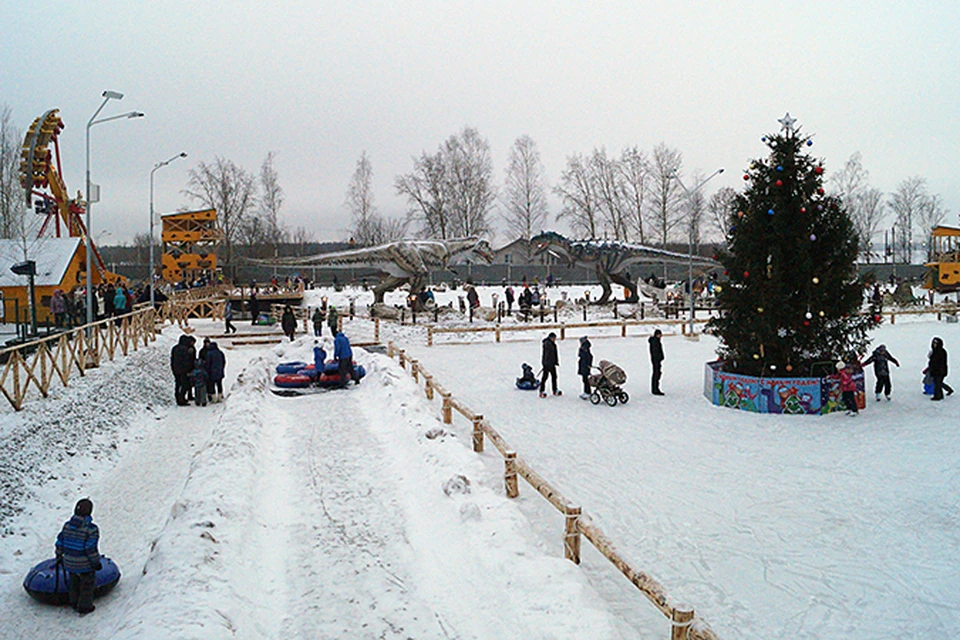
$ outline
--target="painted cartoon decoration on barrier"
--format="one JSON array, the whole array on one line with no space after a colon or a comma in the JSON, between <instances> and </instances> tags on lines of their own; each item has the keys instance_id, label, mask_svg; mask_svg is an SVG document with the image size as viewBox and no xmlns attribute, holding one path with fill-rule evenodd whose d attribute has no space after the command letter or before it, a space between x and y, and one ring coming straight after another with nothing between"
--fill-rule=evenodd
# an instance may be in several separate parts
<instances>
[{"instance_id":1,"label":"painted cartoon decoration on barrier","mask_svg":"<svg viewBox=\"0 0 960 640\"><path fill-rule=\"evenodd\" d=\"M722 361L706 363L705 374L704 394L714 405L752 412L784 414L824 414L843 409L837 375L802 378L760 378L722 371ZM865 408L864 375L863 370L858 370L852 377L858 388L855 395L859 409Z\"/></svg>"}]
</instances>

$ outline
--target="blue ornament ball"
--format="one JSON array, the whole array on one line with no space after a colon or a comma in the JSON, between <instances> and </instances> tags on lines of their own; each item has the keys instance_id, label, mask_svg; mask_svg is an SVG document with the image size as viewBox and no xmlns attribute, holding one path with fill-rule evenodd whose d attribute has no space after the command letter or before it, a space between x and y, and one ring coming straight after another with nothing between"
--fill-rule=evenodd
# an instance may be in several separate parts
<instances>
[{"instance_id":1,"label":"blue ornament ball","mask_svg":"<svg viewBox=\"0 0 960 640\"><path fill-rule=\"evenodd\" d=\"M773 214L774 216L774 209L770 208L772 209L768 209L767 213L772 216Z\"/></svg>"},{"instance_id":2,"label":"blue ornament ball","mask_svg":"<svg viewBox=\"0 0 960 640\"><path fill-rule=\"evenodd\" d=\"M778 164L777 169L776 167L777 171L783 171L783 167L779 165Z\"/></svg>"},{"instance_id":3,"label":"blue ornament ball","mask_svg":"<svg viewBox=\"0 0 960 640\"><path fill-rule=\"evenodd\" d=\"M761 141L765 143L767 140L766 136L762 136L764 137L761 137Z\"/></svg>"},{"instance_id":4,"label":"blue ornament ball","mask_svg":"<svg viewBox=\"0 0 960 640\"><path fill-rule=\"evenodd\" d=\"M731 235L732 234L736 231L736 227L735 226L731 226L729 231Z\"/></svg>"},{"instance_id":5,"label":"blue ornament ball","mask_svg":"<svg viewBox=\"0 0 960 640\"><path fill-rule=\"evenodd\" d=\"M807 140L806 144L808 145L806 146L813 146L813 141L811 140Z\"/></svg>"}]
</instances>

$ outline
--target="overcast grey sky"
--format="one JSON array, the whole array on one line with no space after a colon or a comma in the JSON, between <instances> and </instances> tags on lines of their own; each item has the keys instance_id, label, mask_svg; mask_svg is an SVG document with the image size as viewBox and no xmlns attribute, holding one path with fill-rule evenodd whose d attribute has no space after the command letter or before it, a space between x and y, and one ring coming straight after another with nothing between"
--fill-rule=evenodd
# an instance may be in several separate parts
<instances>
[{"instance_id":1,"label":"overcast grey sky","mask_svg":"<svg viewBox=\"0 0 960 640\"><path fill-rule=\"evenodd\" d=\"M116 242L148 229L149 173L155 164L185 150L190 156L156 172L155 210L165 212L192 204L180 193L194 164L222 155L256 174L268 151L277 151L276 165L286 197L281 220L290 227L304 226L319 240L343 239L348 222L342 204L357 159L365 149L372 161L378 208L386 215L402 214L406 204L393 193L394 176L412 169L412 156L435 151L442 141L469 124L490 142L498 183L512 142L527 133L538 143L550 183L554 184L569 155L602 146L613 154L632 144L648 151L662 141L684 153L684 171L726 169L709 187L740 186L748 159L767 154L760 137L779 128L776 120L789 110L807 133L816 133L813 155L824 158L829 173L859 150L873 186L890 193L907 176L925 176L931 192L941 194L953 224L960 209L958 102L960 98L960 2L775 1L695 2L352 1L348 2L236 1L102 2L6 0L0 4L0 102L12 107L15 125L23 129L49 108L59 108L66 126L60 140L65 179L72 193L83 187L85 125L108 89L126 94L122 102L111 101L101 116L139 109L147 117L98 125L91 131L93 181L102 185L102 202L94 207L94 233L109 227Z\"/></svg>"}]
</instances>

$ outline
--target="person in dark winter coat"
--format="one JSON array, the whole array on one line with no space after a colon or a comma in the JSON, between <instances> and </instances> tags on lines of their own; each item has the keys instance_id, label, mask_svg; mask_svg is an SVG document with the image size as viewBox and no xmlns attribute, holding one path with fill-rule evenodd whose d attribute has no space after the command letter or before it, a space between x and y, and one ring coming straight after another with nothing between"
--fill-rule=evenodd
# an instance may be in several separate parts
<instances>
[{"instance_id":1,"label":"person in dark winter coat","mask_svg":"<svg viewBox=\"0 0 960 640\"><path fill-rule=\"evenodd\" d=\"M880 344L866 360L862 363L864 367L872 363L874 366L874 371L876 379L875 393L877 401L880 401L882 391L888 401L891 399L891 393L892 387L889 366L890 361L899 367L899 363L887 350L884 344Z\"/></svg>"},{"instance_id":2,"label":"person in dark winter coat","mask_svg":"<svg viewBox=\"0 0 960 640\"><path fill-rule=\"evenodd\" d=\"M554 395L562 395L562 391L558 390L557 375L557 368L559 365L559 358L556 343L556 334L552 332L542 341L542 356L541 363L543 368L543 372L539 389L540 393L540 397L548 397L545 391L547 378L551 378L552 391Z\"/></svg>"},{"instance_id":3,"label":"person in dark winter coat","mask_svg":"<svg viewBox=\"0 0 960 640\"><path fill-rule=\"evenodd\" d=\"M192 346L193 338L186 334L182 334L177 344L171 350L171 367L175 380L175 398L178 405L183 406L187 404L187 398L190 386L189 375L194 366L195 359L194 350Z\"/></svg>"},{"instance_id":4,"label":"person in dark winter coat","mask_svg":"<svg viewBox=\"0 0 960 640\"><path fill-rule=\"evenodd\" d=\"M469 286L467 290L467 300L470 306L470 308L475 309L479 308L480 305L478 292L476 290L474 286Z\"/></svg>"},{"instance_id":5,"label":"person in dark winter coat","mask_svg":"<svg viewBox=\"0 0 960 640\"><path fill-rule=\"evenodd\" d=\"M836 366L838 373L839 384L843 402L847 410L845 414L855 416L859 413L855 395L856 391L856 385L853 379L853 373L851 367L847 366L843 361L837 361Z\"/></svg>"},{"instance_id":6,"label":"person in dark winter coat","mask_svg":"<svg viewBox=\"0 0 960 640\"><path fill-rule=\"evenodd\" d=\"M327 355L326 352L321 345L319 340L315 340L313 349L314 357L314 366L318 381L320 375L323 374Z\"/></svg>"},{"instance_id":7,"label":"person in dark winter coat","mask_svg":"<svg viewBox=\"0 0 960 640\"><path fill-rule=\"evenodd\" d=\"M943 393L946 389L948 395L952 395L953 390L949 385L945 384L944 379L947 375L948 371L948 357L941 338L937 337L932 339L931 351L928 357L928 366L923 373L931 376L933 380L933 395L931 399L934 401L939 401L943 399Z\"/></svg>"},{"instance_id":8,"label":"person in dark winter coat","mask_svg":"<svg viewBox=\"0 0 960 640\"><path fill-rule=\"evenodd\" d=\"M357 385L361 382L355 375L352 360L352 350L348 339L341 331L336 333L334 341L334 358L338 361L339 377L339 388L345 388L349 379L355 379Z\"/></svg>"},{"instance_id":9,"label":"person in dark winter coat","mask_svg":"<svg viewBox=\"0 0 960 640\"><path fill-rule=\"evenodd\" d=\"M512 315L512 308L515 298L514 290L512 286L508 286L505 290L505 296L507 311L507 315Z\"/></svg>"},{"instance_id":10,"label":"person in dark winter coat","mask_svg":"<svg viewBox=\"0 0 960 640\"><path fill-rule=\"evenodd\" d=\"M297 322L296 317L290 305L286 305L282 314L281 321L281 326L284 333L291 341L294 341Z\"/></svg>"},{"instance_id":11,"label":"person in dark winter coat","mask_svg":"<svg viewBox=\"0 0 960 640\"><path fill-rule=\"evenodd\" d=\"M580 338L580 345L578 353L578 374L581 376L583 384L583 391L580 396L581 400L590 398L591 388L589 381L593 359L591 351L591 343L585 335Z\"/></svg>"},{"instance_id":12,"label":"person in dark winter coat","mask_svg":"<svg viewBox=\"0 0 960 640\"><path fill-rule=\"evenodd\" d=\"M99 530L92 520L93 502L86 498L77 501L72 518L65 523L56 540L55 549L57 562L62 565L69 576L69 603L81 616L94 611L93 599L95 584L95 573L102 568L100 555L98 550Z\"/></svg>"},{"instance_id":13,"label":"person in dark winter coat","mask_svg":"<svg viewBox=\"0 0 960 640\"><path fill-rule=\"evenodd\" d=\"M225 367L226 361L224 353L220 350L216 342L211 341L207 350L203 360L206 374L207 390L207 394L212 402L216 403L222 401L223 397L223 381L225 373Z\"/></svg>"},{"instance_id":14,"label":"person in dark winter coat","mask_svg":"<svg viewBox=\"0 0 960 640\"><path fill-rule=\"evenodd\" d=\"M327 316L327 320L328 326L331 332L331 335L335 336L339 331L339 316L337 308L331 305L328 312Z\"/></svg>"},{"instance_id":15,"label":"person in dark winter coat","mask_svg":"<svg viewBox=\"0 0 960 640\"><path fill-rule=\"evenodd\" d=\"M321 307L317 307L312 316L312 321L315 337L322 337L322 329L327 315Z\"/></svg>"},{"instance_id":16,"label":"person in dark winter coat","mask_svg":"<svg viewBox=\"0 0 960 640\"><path fill-rule=\"evenodd\" d=\"M664 359L664 354L661 340L662 336L661 330L656 329L653 334L648 340L650 355L652 366L651 393L654 395L664 395L660 388L660 382L662 374L662 363Z\"/></svg>"},{"instance_id":17,"label":"person in dark winter coat","mask_svg":"<svg viewBox=\"0 0 960 640\"><path fill-rule=\"evenodd\" d=\"M250 311L251 315L252 325L256 325L259 314L259 302L256 296L256 291L251 291L248 303L248 307Z\"/></svg>"},{"instance_id":18,"label":"person in dark winter coat","mask_svg":"<svg viewBox=\"0 0 960 640\"><path fill-rule=\"evenodd\" d=\"M225 327L225 334L236 333L238 329L232 324L233 316L233 306L231 301L228 298L225 303L224 313Z\"/></svg>"}]
</instances>

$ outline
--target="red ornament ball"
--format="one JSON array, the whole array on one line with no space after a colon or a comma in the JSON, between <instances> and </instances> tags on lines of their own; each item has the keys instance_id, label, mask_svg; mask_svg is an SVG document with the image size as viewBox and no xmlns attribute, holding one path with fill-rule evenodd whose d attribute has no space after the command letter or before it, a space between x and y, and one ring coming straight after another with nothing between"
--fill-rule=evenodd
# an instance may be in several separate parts
<instances>
[{"instance_id":1,"label":"red ornament ball","mask_svg":"<svg viewBox=\"0 0 960 640\"><path fill-rule=\"evenodd\" d=\"M749 271L744 271L743 274L744 279L749 278Z\"/></svg>"},{"instance_id":2,"label":"red ornament ball","mask_svg":"<svg viewBox=\"0 0 960 640\"><path fill-rule=\"evenodd\" d=\"M821 166L817 166L814 170L815 174L820 175L822 174L824 170L823 169Z\"/></svg>"},{"instance_id":3,"label":"red ornament ball","mask_svg":"<svg viewBox=\"0 0 960 640\"><path fill-rule=\"evenodd\" d=\"M822 187L817 189L817 193L820 195L824 195L825 192L823 188Z\"/></svg>"},{"instance_id":4,"label":"red ornament ball","mask_svg":"<svg viewBox=\"0 0 960 640\"><path fill-rule=\"evenodd\" d=\"M810 321L808 320L804 320L803 323L804 326L810 326Z\"/></svg>"},{"instance_id":5,"label":"red ornament ball","mask_svg":"<svg viewBox=\"0 0 960 640\"><path fill-rule=\"evenodd\" d=\"M805 214L807 211L805 207L801 207L800 209L800 213L803 214Z\"/></svg>"},{"instance_id":6,"label":"red ornament ball","mask_svg":"<svg viewBox=\"0 0 960 640\"><path fill-rule=\"evenodd\" d=\"M783 184L782 180L777 180L775 184L776 184L777 187L782 187L783 185Z\"/></svg>"},{"instance_id":7,"label":"red ornament ball","mask_svg":"<svg viewBox=\"0 0 960 640\"><path fill-rule=\"evenodd\" d=\"M728 276L729 275L729 271L728 270L724 270L724 276Z\"/></svg>"},{"instance_id":8,"label":"red ornament ball","mask_svg":"<svg viewBox=\"0 0 960 640\"><path fill-rule=\"evenodd\" d=\"M877 322L880 322L881 320L881 316L878 314L874 316L874 320Z\"/></svg>"},{"instance_id":9,"label":"red ornament ball","mask_svg":"<svg viewBox=\"0 0 960 640\"><path fill-rule=\"evenodd\" d=\"M748 174L744 174L743 177L744 180L749 180L749 176Z\"/></svg>"}]
</instances>

